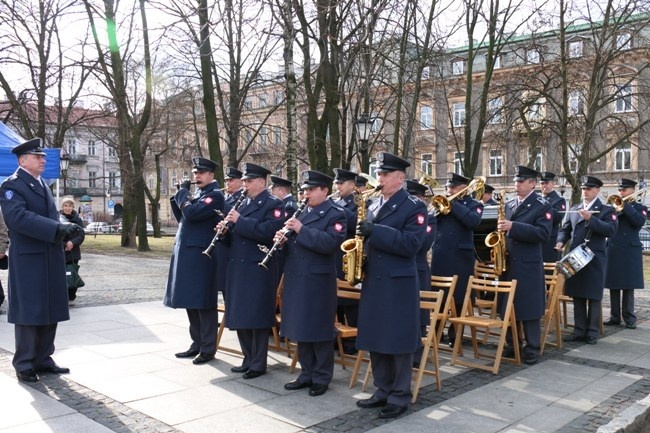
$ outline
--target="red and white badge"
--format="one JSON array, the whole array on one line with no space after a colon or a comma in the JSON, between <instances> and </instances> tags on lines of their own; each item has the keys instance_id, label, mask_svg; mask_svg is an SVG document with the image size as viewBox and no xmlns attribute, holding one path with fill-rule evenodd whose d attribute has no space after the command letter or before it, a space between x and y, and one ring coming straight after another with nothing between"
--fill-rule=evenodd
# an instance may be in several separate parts
<instances>
[{"instance_id":1,"label":"red and white badge","mask_svg":"<svg viewBox=\"0 0 650 433\"><path fill-rule=\"evenodd\" d=\"M429 233L433 232L432 231L432 227L431 226L427 226L426 232Z\"/></svg>"},{"instance_id":2,"label":"red and white badge","mask_svg":"<svg viewBox=\"0 0 650 433\"><path fill-rule=\"evenodd\" d=\"M423 225L425 222L425 215L421 214L418 214L417 217L417 224L419 225Z\"/></svg>"},{"instance_id":3,"label":"red and white badge","mask_svg":"<svg viewBox=\"0 0 650 433\"><path fill-rule=\"evenodd\" d=\"M483 210L483 208L481 207L477 207L476 209L477 213L482 214Z\"/></svg>"},{"instance_id":4,"label":"red and white badge","mask_svg":"<svg viewBox=\"0 0 650 433\"><path fill-rule=\"evenodd\" d=\"M545 215L546 220L551 220L552 218L552 216L550 212L546 212Z\"/></svg>"},{"instance_id":5,"label":"red and white badge","mask_svg":"<svg viewBox=\"0 0 650 433\"><path fill-rule=\"evenodd\" d=\"M647 213L646 210L642 210L642 214L647 217Z\"/></svg>"},{"instance_id":6,"label":"red and white badge","mask_svg":"<svg viewBox=\"0 0 650 433\"><path fill-rule=\"evenodd\" d=\"M205 204L209 204L213 201L212 197L207 197L203 200Z\"/></svg>"},{"instance_id":7,"label":"red and white badge","mask_svg":"<svg viewBox=\"0 0 650 433\"><path fill-rule=\"evenodd\" d=\"M283 216L283 211L279 209L275 209L274 212L274 218L279 218Z\"/></svg>"},{"instance_id":8,"label":"red and white badge","mask_svg":"<svg viewBox=\"0 0 650 433\"><path fill-rule=\"evenodd\" d=\"M343 224L337 222L334 226L335 231L340 233L341 232L343 231Z\"/></svg>"},{"instance_id":9,"label":"red and white badge","mask_svg":"<svg viewBox=\"0 0 650 433\"><path fill-rule=\"evenodd\" d=\"M612 214L612 220L615 221L617 220L617 216L616 214Z\"/></svg>"}]
</instances>

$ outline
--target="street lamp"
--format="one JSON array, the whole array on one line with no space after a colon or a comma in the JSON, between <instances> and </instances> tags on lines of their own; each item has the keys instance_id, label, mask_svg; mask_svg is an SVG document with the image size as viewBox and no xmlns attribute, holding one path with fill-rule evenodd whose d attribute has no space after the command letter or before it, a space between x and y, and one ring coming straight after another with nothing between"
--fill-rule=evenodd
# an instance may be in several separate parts
<instances>
[{"instance_id":1,"label":"street lamp","mask_svg":"<svg viewBox=\"0 0 650 433\"><path fill-rule=\"evenodd\" d=\"M69 166L70 161L70 157L67 153L64 148L61 148L60 161L60 166L61 176L63 180L63 195L66 195L66 184L67 174Z\"/></svg>"},{"instance_id":2,"label":"street lamp","mask_svg":"<svg viewBox=\"0 0 650 433\"><path fill-rule=\"evenodd\" d=\"M362 162L362 170L367 172L368 166L368 144L373 124L375 119L370 117L368 113L364 113L357 119L356 124L357 137L359 144L359 153L361 154Z\"/></svg>"},{"instance_id":3,"label":"street lamp","mask_svg":"<svg viewBox=\"0 0 650 433\"><path fill-rule=\"evenodd\" d=\"M562 174L558 176L559 187L560 193L563 197L566 191L566 184L567 180L565 175Z\"/></svg>"}]
</instances>

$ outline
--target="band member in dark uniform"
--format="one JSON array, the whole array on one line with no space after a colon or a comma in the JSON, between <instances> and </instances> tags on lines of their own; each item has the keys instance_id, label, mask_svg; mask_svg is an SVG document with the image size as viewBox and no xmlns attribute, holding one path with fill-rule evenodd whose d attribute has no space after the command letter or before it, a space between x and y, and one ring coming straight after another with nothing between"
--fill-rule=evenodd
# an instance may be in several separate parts
<instances>
[{"instance_id":1,"label":"band member in dark uniform","mask_svg":"<svg viewBox=\"0 0 650 433\"><path fill-rule=\"evenodd\" d=\"M622 211L617 213L618 219L618 228L615 235L608 240L607 261L607 268L605 286L610 289L611 309L609 319L603 323L607 325L620 325L622 318L627 328L636 329L636 316L634 310L634 289L640 289L644 287L644 281L642 257L642 246L639 236L639 232L647 220L647 207L636 201L624 203ZM618 190L620 197L624 199L635 193L636 181L623 178L619 179ZM622 315L621 312L621 292L622 294Z\"/></svg>"},{"instance_id":2,"label":"band member in dark uniform","mask_svg":"<svg viewBox=\"0 0 650 433\"><path fill-rule=\"evenodd\" d=\"M188 179L182 182L178 191L171 199L171 208L179 224L173 248L167 287L163 304L168 307L186 309L190 324L189 331L192 342L188 350L174 354L179 358L193 358L193 364L202 364L213 360L216 352L216 340L219 323L217 310L218 294L216 280L217 276L211 258L202 253L209 244L214 234L213 229L221 219L216 211L224 212L224 197L214 177L214 172L218 165L209 159L198 157L192 158L194 179L197 188L194 196L190 192L191 181ZM212 260L216 253L213 249Z\"/></svg>"},{"instance_id":3,"label":"band member in dark uniform","mask_svg":"<svg viewBox=\"0 0 650 433\"><path fill-rule=\"evenodd\" d=\"M497 205L498 203L493 199L494 187L490 185L486 184L484 186L484 192L482 197L480 201L485 205Z\"/></svg>"},{"instance_id":4,"label":"band member in dark uniform","mask_svg":"<svg viewBox=\"0 0 650 433\"><path fill-rule=\"evenodd\" d=\"M225 200L224 213L230 212L230 210L240 197L243 191L241 178L243 174L241 171L233 167L227 167L225 173L224 180L226 185L225 188ZM224 297L225 288L226 270L226 265L228 258L228 252L227 245L223 242L217 242L215 248L216 252L217 274L217 287Z\"/></svg>"},{"instance_id":5,"label":"band member in dark uniform","mask_svg":"<svg viewBox=\"0 0 650 433\"><path fill-rule=\"evenodd\" d=\"M436 236L437 226L437 220L432 214L428 214L428 225L426 231L426 237L416 255L416 264L418 272L419 286L419 291L431 291L431 272L429 263L427 259L427 255L432 246ZM427 186L419 183L415 180L406 180L405 188L408 193L423 201L427 192ZM428 326L430 322L430 311L425 309L420 309L420 328L421 336L426 336ZM418 366L422 355L423 346L419 346L414 355L414 366Z\"/></svg>"},{"instance_id":6,"label":"band member in dark uniform","mask_svg":"<svg viewBox=\"0 0 650 433\"><path fill-rule=\"evenodd\" d=\"M324 174L316 171L304 171L303 175L305 192L308 206L297 219L292 217L285 224L285 228L292 232L283 250L286 254L284 288L283 295L281 335L298 343L298 356L302 369L301 373L297 379L284 385L285 389L294 390L310 387L309 396L318 396L325 393L333 377L334 353L331 348L337 332L334 327L334 315L336 311L337 294L336 269L337 251L345 238L346 220L344 211L327 199L334 179ZM276 241L284 236L283 231L279 231L275 237Z\"/></svg>"},{"instance_id":7,"label":"band member in dark uniform","mask_svg":"<svg viewBox=\"0 0 650 433\"><path fill-rule=\"evenodd\" d=\"M68 368L58 366L52 358L55 349L54 344L58 322L69 320L68 295L62 239L76 235L84 229L70 222L61 223L52 194L41 178L46 162L46 154L41 147L41 138L34 138L11 149L17 157L19 166L15 173L4 181L0 187L0 204L10 238L8 285L8 322L15 324L15 351L12 363L19 381L35 382L39 380L38 373L45 372L60 374L69 373Z\"/></svg>"},{"instance_id":8,"label":"band member in dark uniform","mask_svg":"<svg viewBox=\"0 0 650 433\"><path fill-rule=\"evenodd\" d=\"M365 177L360 175L356 175L355 178L355 185L359 190L362 193L368 189L367 185L368 181L369 180Z\"/></svg>"},{"instance_id":9,"label":"band member in dark uniform","mask_svg":"<svg viewBox=\"0 0 650 433\"><path fill-rule=\"evenodd\" d=\"M559 252L555 248L558 232L565 214L566 208L566 200L554 190L555 184L555 174L551 172L546 171L540 173L540 182L542 195L550 204L553 218L552 231L549 240L543 243L543 254L544 262L555 262L560 259Z\"/></svg>"},{"instance_id":10,"label":"band member in dark uniform","mask_svg":"<svg viewBox=\"0 0 650 433\"><path fill-rule=\"evenodd\" d=\"M439 213L437 217L437 228L436 239L433 246L433 255L431 265L431 274L439 276L448 276L459 275L454 295L454 300L456 311L461 311L469 277L474 271L475 256L474 247L474 231L480 224L484 205L469 194L452 201L451 210L447 215ZM446 185L446 196L452 196L465 188L470 184L470 179L455 173L449 173ZM451 326L448 331L449 344L453 345L455 338L455 329Z\"/></svg>"},{"instance_id":11,"label":"band member in dark uniform","mask_svg":"<svg viewBox=\"0 0 650 433\"><path fill-rule=\"evenodd\" d=\"M258 244L271 248L275 234L284 225L284 203L267 190L266 179L270 173L268 169L252 163L245 163L243 180L247 198L238 210L231 209L224 220L218 224L219 228L230 221L232 228L226 233L226 241L229 246L226 276L225 309L225 325L230 329L236 331L244 357L242 365L231 368L234 373L244 373L243 379L252 379L265 374L267 367L268 339L270 329L275 323L275 310L276 290L275 273L266 271L258 265L264 258L266 254L259 249ZM268 269L273 269L276 263L271 263Z\"/></svg>"},{"instance_id":12,"label":"band member in dark uniform","mask_svg":"<svg viewBox=\"0 0 650 433\"><path fill-rule=\"evenodd\" d=\"M603 204L599 198L602 181L594 176L583 176L581 180L582 202L571 207L571 212L565 220L558 234L556 249L560 252L566 243L570 241L572 250L588 240L588 248L594 253L594 257L587 265L566 281L565 288L565 294L573 297L574 313L574 329L572 335L565 337L565 341L585 341L589 344L596 344L600 335L601 305L604 289L607 254L607 239L615 235L618 225L618 218L613 207Z\"/></svg>"},{"instance_id":13,"label":"band member in dark uniform","mask_svg":"<svg viewBox=\"0 0 650 433\"><path fill-rule=\"evenodd\" d=\"M544 314L546 289L542 253L542 245L551 234L552 215L549 203L534 191L537 181L537 171L524 166L516 166L514 180L515 198L507 202L505 208L505 220L497 221L497 230L506 232L506 250L508 254L506 280L518 280L514 300L515 317L523 326L526 345L523 350L523 359L526 364L535 364L539 361L541 342L541 325L540 320ZM508 344L512 347L512 337L508 334Z\"/></svg>"},{"instance_id":14,"label":"band member in dark uniform","mask_svg":"<svg viewBox=\"0 0 650 433\"><path fill-rule=\"evenodd\" d=\"M357 348L369 352L376 389L371 398L357 401L358 406L364 408L382 407L379 418L396 418L406 411L411 398L411 378L414 353L421 343L419 337L419 283L415 257L426 237L427 225L427 209L423 202L407 193L403 188L406 168L411 165L408 161L386 152L381 152L377 154L379 184L382 188L378 207L372 221L365 220L358 223L358 234L364 237L364 248L367 255L359 312Z\"/></svg>"},{"instance_id":15,"label":"band member in dark uniform","mask_svg":"<svg viewBox=\"0 0 650 433\"><path fill-rule=\"evenodd\" d=\"M293 183L290 181L277 176L270 176L271 184L271 193L283 201L285 208L285 219L289 219L293 215L297 208L297 204L296 200L293 196L291 190Z\"/></svg>"}]
</instances>

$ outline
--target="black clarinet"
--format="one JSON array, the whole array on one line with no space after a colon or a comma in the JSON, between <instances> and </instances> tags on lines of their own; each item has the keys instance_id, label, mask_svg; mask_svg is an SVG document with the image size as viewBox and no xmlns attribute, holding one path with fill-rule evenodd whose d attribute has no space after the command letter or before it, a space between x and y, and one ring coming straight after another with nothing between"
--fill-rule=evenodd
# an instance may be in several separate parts
<instances>
[{"instance_id":1,"label":"black clarinet","mask_svg":"<svg viewBox=\"0 0 650 433\"><path fill-rule=\"evenodd\" d=\"M264 258L258 265L266 270L268 270L267 264L276 252L281 251L284 244L284 240L290 236L293 230L285 228L281 230L282 235L273 245L267 252ZM303 211L306 207L308 199L303 199L299 204L297 209L292 217L297 218Z\"/></svg>"},{"instance_id":2,"label":"black clarinet","mask_svg":"<svg viewBox=\"0 0 650 433\"><path fill-rule=\"evenodd\" d=\"M217 242L223 239L226 234L232 227L235 224L229 221L223 225L217 231L210 244L202 253L203 254L211 258L211 250L215 247ZM248 192L244 190L238 200L234 204L232 209L237 210L241 205L245 199Z\"/></svg>"}]
</instances>

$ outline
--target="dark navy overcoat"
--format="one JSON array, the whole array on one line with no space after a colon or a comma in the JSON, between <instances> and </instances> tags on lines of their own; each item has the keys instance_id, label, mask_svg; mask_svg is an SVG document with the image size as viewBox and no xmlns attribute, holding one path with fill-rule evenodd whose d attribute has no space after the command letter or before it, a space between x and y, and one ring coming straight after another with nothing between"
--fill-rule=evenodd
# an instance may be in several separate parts
<instances>
[{"instance_id":1,"label":"dark navy overcoat","mask_svg":"<svg viewBox=\"0 0 650 433\"><path fill-rule=\"evenodd\" d=\"M560 258L559 253L555 248L558 232L565 214L566 208L566 200L555 191L552 191L544 197L551 204L552 220L552 230L549 239L543 243L542 251L543 257L545 262L556 262Z\"/></svg>"},{"instance_id":2,"label":"dark navy overcoat","mask_svg":"<svg viewBox=\"0 0 650 433\"><path fill-rule=\"evenodd\" d=\"M226 326L231 330L270 328L275 324L275 304L276 292L274 262L269 263L268 271L258 265L266 255L257 245L261 244L268 248L272 247L274 234L284 226L284 206L282 201L267 191L263 191L249 203L242 205L239 209L240 216L237 222L227 235L229 248L226 275L225 296L226 310L225 314Z\"/></svg>"},{"instance_id":3,"label":"dark navy overcoat","mask_svg":"<svg viewBox=\"0 0 650 433\"><path fill-rule=\"evenodd\" d=\"M370 351L386 354L402 354L414 352L420 344L419 333L419 283L415 257L426 236L427 224L427 210L424 203L404 190L399 190L385 202L374 218L375 225L371 235L364 242L367 257L359 309L357 347L362 350Z\"/></svg>"},{"instance_id":4,"label":"dark navy overcoat","mask_svg":"<svg viewBox=\"0 0 650 433\"><path fill-rule=\"evenodd\" d=\"M346 217L342 209L334 205L329 199L307 213L302 213L298 218L303 224L299 234L293 234L284 246L286 257L284 272L284 282L281 330L282 335L294 341L303 342L316 342L333 340L336 335L334 324L337 303L336 252L345 238L346 226Z\"/></svg>"},{"instance_id":5,"label":"dark navy overcoat","mask_svg":"<svg viewBox=\"0 0 650 433\"><path fill-rule=\"evenodd\" d=\"M433 247L433 253L431 265L431 274L439 276L449 276L458 275L458 280L454 295L455 304L462 304L465 294L469 276L473 274L475 261L474 230L480 225L483 209L483 204L469 196L453 201L450 213L446 215L438 214L436 238Z\"/></svg>"},{"instance_id":6,"label":"dark navy overcoat","mask_svg":"<svg viewBox=\"0 0 650 433\"><path fill-rule=\"evenodd\" d=\"M226 274L226 269L228 257L228 247L226 242L217 242L215 247L216 253L217 275L217 290L223 293L225 288ZM241 189L226 197L223 214L226 215L232 208L242 194L243 190Z\"/></svg>"},{"instance_id":7,"label":"dark navy overcoat","mask_svg":"<svg viewBox=\"0 0 650 433\"><path fill-rule=\"evenodd\" d=\"M542 252L542 244L549 239L552 228L552 213L550 203L533 191L515 210L516 199L511 200L506 203L505 212L506 219L512 221L512 229L506 233L506 241L508 256L507 264L508 268L504 279L509 280L517 280L514 302L516 320L534 320L542 317L545 309L545 296L546 290Z\"/></svg>"},{"instance_id":8,"label":"dark navy overcoat","mask_svg":"<svg viewBox=\"0 0 650 433\"><path fill-rule=\"evenodd\" d=\"M8 322L21 325L48 325L69 319L68 299L63 242L54 242L59 221L59 215L50 190L23 169L18 169L15 173L4 181L0 187L0 204L9 234L10 243L9 252L8 295Z\"/></svg>"},{"instance_id":9,"label":"dark navy overcoat","mask_svg":"<svg viewBox=\"0 0 650 433\"><path fill-rule=\"evenodd\" d=\"M647 208L642 204L636 202L625 204L622 212L618 213L618 228L615 235L608 240L607 267L605 287L612 289L632 289L644 287L644 279L642 257L642 244L639 237L639 232L647 220Z\"/></svg>"},{"instance_id":10,"label":"dark navy overcoat","mask_svg":"<svg viewBox=\"0 0 650 433\"><path fill-rule=\"evenodd\" d=\"M420 291L431 291L431 270L427 255L431 248L435 239L437 230L437 219L432 214L428 214L428 222L425 239L417 253L416 258L416 264L418 272L419 288ZM426 309L422 309L420 312L420 325L425 326L429 324L430 320L430 311Z\"/></svg>"},{"instance_id":11,"label":"dark navy overcoat","mask_svg":"<svg viewBox=\"0 0 650 433\"><path fill-rule=\"evenodd\" d=\"M192 198L189 190L184 188L179 190L171 200L172 210L179 224L173 248L167 286L163 305L174 308L199 309L217 308L218 301L216 255L213 248L211 257L201 254L211 242L214 235L214 227L221 219L216 210L224 212L224 197L216 180L200 190L198 197Z\"/></svg>"},{"instance_id":12,"label":"dark navy overcoat","mask_svg":"<svg viewBox=\"0 0 650 433\"><path fill-rule=\"evenodd\" d=\"M570 240L572 250L584 242L589 230L591 231L590 240L587 245L594 253L594 259L565 282L565 293L570 296L580 297L595 300L602 300L603 295L607 260L607 238L615 235L618 224L617 216L613 207L603 204L598 197L589 210L600 212L593 214L587 223L578 212L569 213L559 232L557 241L566 245ZM571 210L574 211L583 208L583 203L572 206Z\"/></svg>"}]
</instances>

